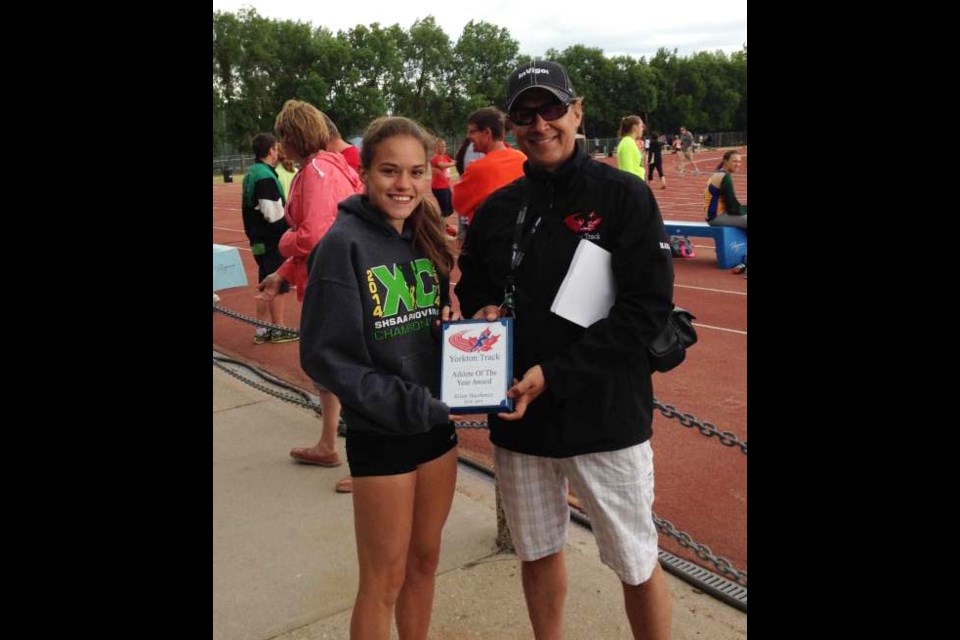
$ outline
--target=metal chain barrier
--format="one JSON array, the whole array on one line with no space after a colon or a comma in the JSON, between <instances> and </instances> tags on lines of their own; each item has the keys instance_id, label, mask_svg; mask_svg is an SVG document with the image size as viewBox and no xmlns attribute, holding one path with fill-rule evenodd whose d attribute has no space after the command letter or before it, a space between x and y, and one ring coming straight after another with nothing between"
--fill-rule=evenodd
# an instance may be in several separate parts
<instances>
[{"instance_id":1,"label":"metal chain barrier","mask_svg":"<svg viewBox=\"0 0 960 640\"><path fill-rule=\"evenodd\" d=\"M725 446L731 447L738 446L745 456L747 453L747 441L740 441L734 433L729 431L720 431L714 424L707 422L700 422L693 414L678 412L675 406L662 404L654 397L653 404L665 417L677 419L681 425L689 428L696 427L702 436L715 437ZM263 321L223 307L213 302L213 310L242 321L254 325L287 332L299 335L299 330ZM487 421L455 421L456 428L472 428L481 429L488 428ZM278 395L282 399L296 403L302 402ZM277 396L276 392L266 391L266 392Z\"/></svg>"},{"instance_id":2,"label":"metal chain barrier","mask_svg":"<svg viewBox=\"0 0 960 640\"><path fill-rule=\"evenodd\" d=\"M729 560L713 553L708 546L695 542L688 533L676 529L672 523L664 519L658 518L654 512L653 519L657 528L669 536L677 539L682 547L692 549L700 559L711 562L719 571L743 586L747 587L747 572L741 571L734 568Z\"/></svg>"},{"instance_id":3,"label":"metal chain barrier","mask_svg":"<svg viewBox=\"0 0 960 640\"><path fill-rule=\"evenodd\" d=\"M733 432L718 430L716 426L708 422L700 422L693 414L678 412L675 406L662 404L654 397L653 404L665 417L677 419L681 425L689 428L696 427L703 436L710 437L716 437L722 445L730 447L739 446L743 454L747 455L747 441L741 442ZM299 335L299 330L263 321L223 307L213 302L213 310L250 324L291 333ZM487 421L455 421L456 428L472 428L481 429L488 428ZM266 391L272 395L276 395L275 392ZM296 403L300 401L294 400L287 400Z\"/></svg>"},{"instance_id":4,"label":"metal chain barrier","mask_svg":"<svg viewBox=\"0 0 960 640\"><path fill-rule=\"evenodd\" d=\"M303 397L296 397L290 394L278 391L266 385L261 384L237 372L226 364L220 359L213 357L213 364L233 377L267 394L290 403L310 409L319 413L319 404ZM235 362L238 366L245 366L243 363Z\"/></svg>"},{"instance_id":5,"label":"metal chain barrier","mask_svg":"<svg viewBox=\"0 0 960 640\"><path fill-rule=\"evenodd\" d=\"M655 397L653 403L655 408L661 411L663 415L669 418L675 418L685 427L697 427L701 434L708 437L717 437L721 444L729 447L738 446L741 448L743 454L747 455L747 441L741 442L732 432L726 431L719 431L716 426L708 422L700 422L691 414L678 412L674 406L661 404Z\"/></svg>"},{"instance_id":6,"label":"metal chain barrier","mask_svg":"<svg viewBox=\"0 0 960 640\"><path fill-rule=\"evenodd\" d=\"M701 423L691 414L678 412L674 406L662 404L654 398L653 403L666 417L678 419L683 426L690 427L697 426L701 434L709 437L716 436L720 442L726 446L739 446L744 454L747 455L747 442L741 442L732 432L726 431L721 432L712 424L708 422ZM479 421L453 421L457 428L475 428L479 429L488 428L487 420Z\"/></svg>"},{"instance_id":7,"label":"metal chain barrier","mask_svg":"<svg viewBox=\"0 0 960 640\"><path fill-rule=\"evenodd\" d=\"M681 546L693 550L700 559L710 562L724 575L731 578L743 586L747 586L747 573L734 568L727 559L714 554L707 545L697 543L688 533L678 530L667 520L659 518L654 513L653 518L657 527L667 535L678 540ZM716 437L722 445L730 447L739 446L743 454L747 455L747 441L742 442L731 432L718 430L716 426L708 422L701 422L692 414L679 412L673 405L664 405L654 398L653 404L665 417L677 419L681 425L689 428L696 427L701 434L707 437ZM279 391L254 381L236 372L217 358L213 358L214 365L234 377L267 394L287 402L321 413L319 404L308 399ZM214 303L213 310L251 324L300 334L298 330L262 321L228 309ZM489 425L487 420L453 420L455 427L459 429L488 429ZM341 427L345 426L341 417ZM241 367L243 363L237 362Z\"/></svg>"},{"instance_id":8,"label":"metal chain barrier","mask_svg":"<svg viewBox=\"0 0 960 640\"><path fill-rule=\"evenodd\" d=\"M728 559L715 555L707 545L696 542L689 534L677 529L670 521L657 517L654 512L653 519L657 528L665 534L678 540L682 547L693 550L700 559L710 562L724 575L731 578L739 584L747 587L747 573L734 568ZM320 414L320 405L307 399L276 390L242 375L226 365L225 362L230 362L239 366L247 366L243 363L238 361L223 360L213 357L213 364L235 378L267 394L290 403L310 409ZM655 399L654 404L669 417L679 417L681 423L688 427L693 426L690 421L700 425L691 414L678 414L673 406L665 406L675 415L669 415ZM479 429L488 428L488 421L453 420L455 427ZM339 433L344 436L345 424L341 416ZM712 433L704 435L715 435L717 429L708 423L703 423L714 429ZM742 446L746 454L746 442ZM722 437L721 442L727 444Z\"/></svg>"},{"instance_id":9,"label":"metal chain barrier","mask_svg":"<svg viewBox=\"0 0 960 640\"><path fill-rule=\"evenodd\" d=\"M213 310L242 321L254 325L282 331L295 334L299 336L299 329L292 328L279 325L260 320L254 317L248 316L221 306L217 303L213 303Z\"/></svg>"},{"instance_id":10,"label":"metal chain barrier","mask_svg":"<svg viewBox=\"0 0 960 640\"><path fill-rule=\"evenodd\" d=\"M456 428L475 429L488 429L488 423L486 420L478 421L460 420L452 419L453 422Z\"/></svg>"}]
</instances>

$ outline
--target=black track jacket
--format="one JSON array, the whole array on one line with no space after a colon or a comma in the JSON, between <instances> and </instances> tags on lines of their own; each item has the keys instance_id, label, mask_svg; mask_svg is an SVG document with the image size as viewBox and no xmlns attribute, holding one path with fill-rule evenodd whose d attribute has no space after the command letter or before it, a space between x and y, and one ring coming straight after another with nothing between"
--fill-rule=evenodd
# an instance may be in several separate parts
<instances>
[{"instance_id":1,"label":"black track jacket","mask_svg":"<svg viewBox=\"0 0 960 640\"><path fill-rule=\"evenodd\" d=\"M673 273L672 258L659 209L651 190L638 177L593 160L577 147L573 156L552 175L524 164L525 176L493 193L478 210L468 230L459 265L462 275L455 289L465 319L485 305L502 303L516 220L523 202L528 202L525 226L528 232L539 215L543 218L518 269L513 368L518 379L533 365L541 364L548 388L530 404L523 419L509 423L489 414L491 442L508 450L547 457L561 457L619 449L644 442L652 435L652 374L646 355L648 346L664 327L672 307ZM585 329L549 311L580 239L586 238L611 252L617 296L608 316Z\"/></svg>"}]
</instances>

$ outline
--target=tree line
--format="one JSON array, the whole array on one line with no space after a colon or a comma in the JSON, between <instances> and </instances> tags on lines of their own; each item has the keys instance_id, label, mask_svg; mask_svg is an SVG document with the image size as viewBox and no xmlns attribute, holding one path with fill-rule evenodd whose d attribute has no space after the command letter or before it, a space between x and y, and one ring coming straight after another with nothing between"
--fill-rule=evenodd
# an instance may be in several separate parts
<instances>
[{"instance_id":1,"label":"tree line","mask_svg":"<svg viewBox=\"0 0 960 640\"><path fill-rule=\"evenodd\" d=\"M533 59L518 53L519 45L507 29L482 21L470 21L454 43L430 16L417 21L408 29L371 23L333 34L328 28L298 21L266 19L249 8L235 13L213 12L213 152L247 151L253 136L262 131L273 131L274 118L285 101L293 97L313 104L333 118L344 137L360 134L372 119L392 113L414 118L440 136L459 139L465 130L467 115L476 108L491 105L504 108L506 78L513 69ZM649 61L628 56L606 57L601 49L577 44L560 51L551 48L541 57L565 64L577 93L584 97L584 134L590 138L616 137L622 116L639 114L650 127L661 132L675 132L681 124L694 131L747 131L747 44L739 53L699 52L684 58L661 47Z\"/></svg>"}]
</instances>

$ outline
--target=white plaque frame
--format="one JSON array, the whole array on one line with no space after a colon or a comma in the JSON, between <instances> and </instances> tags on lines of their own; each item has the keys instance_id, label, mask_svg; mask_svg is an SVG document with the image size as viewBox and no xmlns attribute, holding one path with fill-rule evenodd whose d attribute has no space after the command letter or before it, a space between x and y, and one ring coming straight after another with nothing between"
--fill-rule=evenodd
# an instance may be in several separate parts
<instances>
[{"instance_id":1,"label":"white plaque frame","mask_svg":"<svg viewBox=\"0 0 960 640\"><path fill-rule=\"evenodd\" d=\"M470 413L513 412L514 402L506 394L512 385L513 318L500 318L491 322L484 320L465 320L442 323L441 332L441 400L449 406L452 413Z\"/></svg>"}]
</instances>

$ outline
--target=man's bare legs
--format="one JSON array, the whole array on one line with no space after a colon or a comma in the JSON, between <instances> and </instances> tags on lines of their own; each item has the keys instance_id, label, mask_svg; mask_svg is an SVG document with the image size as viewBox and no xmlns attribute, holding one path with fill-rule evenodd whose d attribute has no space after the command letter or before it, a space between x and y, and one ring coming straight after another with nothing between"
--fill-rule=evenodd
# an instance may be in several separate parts
<instances>
[{"instance_id":1,"label":"man's bare legs","mask_svg":"<svg viewBox=\"0 0 960 640\"><path fill-rule=\"evenodd\" d=\"M285 301L286 297L283 295L279 295L274 298L268 303L270 320L274 324L285 327L283 314L285 306ZM266 319L262 317L260 312L261 300L257 300L257 311L258 319Z\"/></svg>"},{"instance_id":2,"label":"man's bare legs","mask_svg":"<svg viewBox=\"0 0 960 640\"><path fill-rule=\"evenodd\" d=\"M564 603L567 589L567 578L562 551L536 561L522 563L523 587L529 615L536 640L562 640ZM625 609L635 640L669 640L671 632L672 608L669 590L661 567L657 564L650 578L642 584L634 586L623 583Z\"/></svg>"},{"instance_id":3,"label":"man's bare legs","mask_svg":"<svg viewBox=\"0 0 960 640\"><path fill-rule=\"evenodd\" d=\"M563 640L563 615L565 598L567 590L567 578L563 550L532 562L522 562L522 582L529 615L536 640Z\"/></svg>"},{"instance_id":4,"label":"man's bare legs","mask_svg":"<svg viewBox=\"0 0 960 640\"><path fill-rule=\"evenodd\" d=\"M272 301L268 301L256 298L256 315L257 319L263 322L273 322L271 313L272 309ZM271 330L265 327L258 327L255 331L255 343L260 344L269 341L271 334ZM278 296L272 300L280 299L281 296Z\"/></svg>"},{"instance_id":5,"label":"man's bare legs","mask_svg":"<svg viewBox=\"0 0 960 640\"><path fill-rule=\"evenodd\" d=\"M672 605L668 586L661 567L658 562L649 580L635 587L622 582L624 596L625 608L635 640L669 640L671 632L672 614Z\"/></svg>"}]
</instances>

